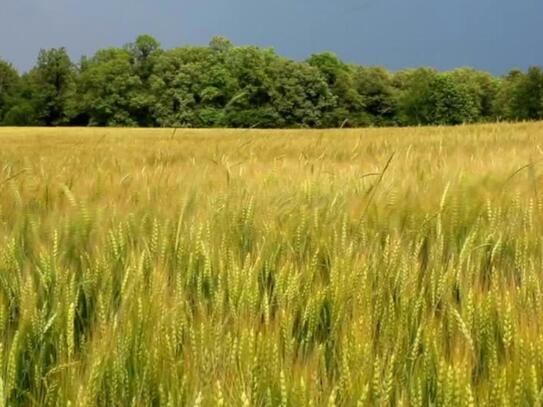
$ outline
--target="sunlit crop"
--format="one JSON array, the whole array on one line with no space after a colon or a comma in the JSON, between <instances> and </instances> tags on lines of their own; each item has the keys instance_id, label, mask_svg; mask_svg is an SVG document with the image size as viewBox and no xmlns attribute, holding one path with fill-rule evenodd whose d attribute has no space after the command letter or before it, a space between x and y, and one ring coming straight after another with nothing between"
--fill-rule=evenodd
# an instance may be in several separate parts
<instances>
[{"instance_id":1,"label":"sunlit crop","mask_svg":"<svg viewBox=\"0 0 543 407\"><path fill-rule=\"evenodd\" d=\"M87 129L0 129L0 405L7 406L507 406L535 405L543 400L543 124L533 124L391 129L310 131Z\"/></svg>"}]
</instances>

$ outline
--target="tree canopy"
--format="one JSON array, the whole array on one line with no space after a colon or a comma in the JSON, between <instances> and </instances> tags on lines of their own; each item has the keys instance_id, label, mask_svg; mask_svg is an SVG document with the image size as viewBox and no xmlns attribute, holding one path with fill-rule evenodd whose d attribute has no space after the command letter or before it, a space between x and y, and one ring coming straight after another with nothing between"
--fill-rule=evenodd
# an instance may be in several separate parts
<instances>
[{"instance_id":1,"label":"tree canopy","mask_svg":"<svg viewBox=\"0 0 543 407\"><path fill-rule=\"evenodd\" d=\"M332 53L326 52L312 55L305 61L294 61L277 55L274 50L250 46L236 46L227 38L220 36L212 38L208 46L162 49L160 43L150 35L143 35L124 47L103 49L74 63L64 48L42 50L33 69L21 76L8 62L0 59L0 125L44 125L202 127L314 127L432 125L445 125L503 120L543 120L543 68L531 67L525 72L515 69L503 78L470 68L461 68L446 73L424 67L393 72L377 66L361 66L345 63Z\"/></svg>"}]
</instances>

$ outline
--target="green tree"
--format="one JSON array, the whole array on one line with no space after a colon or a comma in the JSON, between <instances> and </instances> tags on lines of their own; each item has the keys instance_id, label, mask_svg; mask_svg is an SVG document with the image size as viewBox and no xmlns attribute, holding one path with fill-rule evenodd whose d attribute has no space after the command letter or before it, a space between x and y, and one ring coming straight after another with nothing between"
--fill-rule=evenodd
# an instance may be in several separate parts
<instances>
[{"instance_id":1,"label":"green tree","mask_svg":"<svg viewBox=\"0 0 543 407\"><path fill-rule=\"evenodd\" d=\"M217 109L226 102L229 85L228 75L218 57L211 49L202 47L186 47L166 51L157 58L150 80L150 90L155 101L152 107L151 111L159 125L170 127L182 127L213 126L221 119Z\"/></svg>"},{"instance_id":2,"label":"green tree","mask_svg":"<svg viewBox=\"0 0 543 407\"><path fill-rule=\"evenodd\" d=\"M2 123L5 115L11 108L14 103L15 98L20 86L20 78L18 73L10 63L0 59L0 123Z\"/></svg>"},{"instance_id":3,"label":"green tree","mask_svg":"<svg viewBox=\"0 0 543 407\"><path fill-rule=\"evenodd\" d=\"M335 106L336 99L331 92L325 80L317 69L309 64L290 61L286 59L279 58L274 62L272 75L274 84L271 103L280 119L276 126L287 127L322 127L326 112Z\"/></svg>"},{"instance_id":4,"label":"green tree","mask_svg":"<svg viewBox=\"0 0 543 407\"><path fill-rule=\"evenodd\" d=\"M213 51L218 52L224 52L229 51L232 47L233 49L233 44L230 40L223 36L214 36L211 40L209 44L209 46Z\"/></svg>"},{"instance_id":5,"label":"green tree","mask_svg":"<svg viewBox=\"0 0 543 407\"><path fill-rule=\"evenodd\" d=\"M144 82L148 79L152 72L154 63L158 54L161 52L160 43L153 37L149 35L140 35L134 42L127 45L126 48L129 51L133 58L132 64L134 65L135 71Z\"/></svg>"},{"instance_id":6,"label":"green tree","mask_svg":"<svg viewBox=\"0 0 543 407\"><path fill-rule=\"evenodd\" d=\"M225 56L225 66L237 82L235 91L224 107L224 122L227 126L248 128L249 127L276 127L281 120L273 104L274 86L273 67L279 56L271 49L263 49L251 46L232 48Z\"/></svg>"},{"instance_id":7,"label":"green tree","mask_svg":"<svg viewBox=\"0 0 543 407\"><path fill-rule=\"evenodd\" d=\"M127 48L134 57L137 64L143 64L151 58L155 54L160 50L160 42L153 37L147 34L138 36L135 42L129 44Z\"/></svg>"},{"instance_id":8,"label":"green tree","mask_svg":"<svg viewBox=\"0 0 543 407\"><path fill-rule=\"evenodd\" d=\"M327 52L312 55L306 62L297 62L280 57L274 50L248 46L238 47L223 36L214 36L206 47L183 47L162 51L159 41L148 35L141 35L125 47L100 50L91 58L82 58L78 67L72 63L64 48L41 51L35 67L27 74L21 76L7 63L0 60L0 123L23 125L64 125L226 127L319 127L454 124L500 120L537 120L543 118L543 68L533 66L525 73L515 70L502 79L468 67L442 73L430 68L408 69L392 74L383 67L347 65L334 54Z\"/></svg>"},{"instance_id":9,"label":"green tree","mask_svg":"<svg viewBox=\"0 0 543 407\"><path fill-rule=\"evenodd\" d=\"M515 96L516 90L525 73L517 69L513 69L505 77L501 79L498 91L495 99L496 113L499 120L518 120L514 98Z\"/></svg>"},{"instance_id":10,"label":"green tree","mask_svg":"<svg viewBox=\"0 0 543 407\"><path fill-rule=\"evenodd\" d=\"M403 71L396 75L396 83L401 91L399 99L399 123L410 125L450 125L475 122L479 114L476 97L467 85L450 73L440 73L430 68L419 68L419 69Z\"/></svg>"},{"instance_id":11,"label":"green tree","mask_svg":"<svg viewBox=\"0 0 543 407\"><path fill-rule=\"evenodd\" d=\"M61 125L69 123L70 115L70 105L74 96L75 86L76 70L67 53L65 48L54 48L47 50L41 50L36 65L25 78L26 96L34 108L36 118L38 123L49 126L54 125Z\"/></svg>"},{"instance_id":12,"label":"green tree","mask_svg":"<svg viewBox=\"0 0 543 407\"><path fill-rule=\"evenodd\" d=\"M328 85L330 90L336 99L336 103L325 115L323 123L324 127L336 127L347 124L353 126L359 125L358 120L365 106L362 97L357 93L353 79L353 71L351 67L344 63L333 53L325 52L326 53L315 54L310 57L307 62L312 66L318 69L325 79Z\"/></svg>"},{"instance_id":13,"label":"green tree","mask_svg":"<svg viewBox=\"0 0 543 407\"><path fill-rule=\"evenodd\" d=\"M415 125L428 124L432 123L432 108L429 103L432 83L439 73L435 70L430 68L419 68L415 69L410 69L399 71L394 78L394 84L398 91L398 114L397 119L401 125Z\"/></svg>"},{"instance_id":14,"label":"green tree","mask_svg":"<svg viewBox=\"0 0 543 407\"><path fill-rule=\"evenodd\" d=\"M543 68L534 66L529 68L526 74L514 72L509 76L508 93L509 106L507 110L509 113L509 119L518 120L537 120L543 118Z\"/></svg>"},{"instance_id":15,"label":"green tree","mask_svg":"<svg viewBox=\"0 0 543 407\"><path fill-rule=\"evenodd\" d=\"M139 105L136 113L138 125L146 127L155 125L156 121L152 114L152 104L154 101L149 95L150 77L152 74L157 58L162 52L160 43L153 37L149 35L139 35L135 42L128 45L128 49L133 57L133 71L141 80L143 87L139 97Z\"/></svg>"},{"instance_id":16,"label":"green tree","mask_svg":"<svg viewBox=\"0 0 543 407\"><path fill-rule=\"evenodd\" d=\"M362 99L364 106L364 114L360 115L359 120L359 125L390 125L395 124L395 119L397 112L397 97L392 75L384 67L356 67L353 76L354 85L356 90Z\"/></svg>"},{"instance_id":17,"label":"green tree","mask_svg":"<svg viewBox=\"0 0 543 407\"><path fill-rule=\"evenodd\" d=\"M523 81L521 81L519 92L519 98L523 103L525 107L523 112L526 119L533 120L538 120L543 118L543 69L537 66L533 66L528 69L526 76Z\"/></svg>"},{"instance_id":18,"label":"green tree","mask_svg":"<svg viewBox=\"0 0 543 407\"><path fill-rule=\"evenodd\" d=\"M456 80L452 74L448 73L440 73L435 77L430 86L431 91L427 102L431 109L430 124L451 125L474 122L478 116L478 111L476 101L474 95L470 91L467 85Z\"/></svg>"},{"instance_id":19,"label":"green tree","mask_svg":"<svg viewBox=\"0 0 543 407\"><path fill-rule=\"evenodd\" d=\"M499 88L499 80L487 72L477 70L467 67L452 70L451 75L455 82L462 85L464 89L468 91L477 111L473 121L493 121L497 119L497 109L496 100Z\"/></svg>"},{"instance_id":20,"label":"green tree","mask_svg":"<svg viewBox=\"0 0 543 407\"><path fill-rule=\"evenodd\" d=\"M98 51L94 57L83 62L78 83L78 112L88 115L90 125L133 126L140 126L149 125L146 114L149 106L155 102L147 90L134 65L132 53L126 49L112 48Z\"/></svg>"}]
</instances>

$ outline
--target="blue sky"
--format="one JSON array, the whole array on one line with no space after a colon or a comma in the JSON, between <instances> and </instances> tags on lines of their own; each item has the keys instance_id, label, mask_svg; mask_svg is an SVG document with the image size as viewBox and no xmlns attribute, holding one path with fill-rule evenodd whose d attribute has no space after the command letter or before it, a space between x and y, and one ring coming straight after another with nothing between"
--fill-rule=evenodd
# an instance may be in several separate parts
<instances>
[{"instance_id":1,"label":"blue sky","mask_svg":"<svg viewBox=\"0 0 543 407\"><path fill-rule=\"evenodd\" d=\"M122 45L135 39L138 34L147 33L153 35L166 47L190 44L206 44L213 35L225 35L237 44L252 44L275 48L278 53L296 59L305 59L313 52L332 51L348 62L381 65L393 70L422 65L445 69L468 65L502 75L512 68L526 68L530 65L543 65L543 0L242 0L0 0L0 57L10 61L22 71L32 67L40 48L66 46L75 61L83 54L91 55L99 48Z\"/></svg>"}]
</instances>

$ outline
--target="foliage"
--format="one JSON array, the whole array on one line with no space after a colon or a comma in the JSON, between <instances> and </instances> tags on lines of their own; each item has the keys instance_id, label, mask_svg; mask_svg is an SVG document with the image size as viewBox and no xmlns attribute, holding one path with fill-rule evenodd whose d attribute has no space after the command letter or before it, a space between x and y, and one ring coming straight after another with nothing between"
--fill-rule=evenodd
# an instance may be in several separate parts
<instances>
[{"instance_id":1,"label":"foliage","mask_svg":"<svg viewBox=\"0 0 543 407\"><path fill-rule=\"evenodd\" d=\"M543 70L539 67L531 67L526 74L520 74L511 78L513 82L511 91L510 112L511 116L523 120L535 120L543 117Z\"/></svg>"},{"instance_id":2,"label":"foliage","mask_svg":"<svg viewBox=\"0 0 543 407\"><path fill-rule=\"evenodd\" d=\"M331 92L336 97L336 103L333 109L325 110L324 127L338 127L347 123L352 125L356 125L356 118L363 110L364 106L362 98L355 89L351 67L344 63L334 54L328 52L312 55L307 62L320 71L329 87Z\"/></svg>"},{"instance_id":3,"label":"foliage","mask_svg":"<svg viewBox=\"0 0 543 407\"><path fill-rule=\"evenodd\" d=\"M84 114L88 116L90 125L111 126L130 126L143 125L148 118L140 114L153 104L152 96L148 94L141 78L137 73L134 63L133 55L129 50L113 48L99 51L93 58L84 61L78 83L78 97L77 102L79 114Z\"/></svg>"},{"instance_id":4,"label":"foliage","mask_svg":"<svg viewBox=\"0 0 543 407\"><path fill-rule=\"evenodd\" d=\"M354 87L363 102L362 117L355 124L360 126L367 125L391 125L396 124L397 106L397 95L398 91L394 86L394 76L383 67L356 67L353 76Z\"/></svg>"},{"instance_id":5,"label":"foliage","mask_svg":"<svg viewBox=\"0 0 543 407\"><path fill-rule=\"evenodd\" d=\"M431 86L438 74L436 70L428 68L417 68L404 70L397 73L394 79L395 85L398 90L398 120L401 125L413 125L428 124L432 123L432 117L434 114L434 106L430 105L430 100L433 90Z\"/></svg>"},{"instance_id":6,"label":"foliage","mask_svg":"<svg viewBox=\"0 0 543 407\"><path fill-rule=\"evenodd\" d=\"M16 94L20 85L20 78L18 73L12 65L7 62L0 59L0 123L2 123L4 117L7 112L14 103L12 99Z\"/></svg>"},{"instance_id":7,"label":"foliage","mask_svg":"<svg viewBox=\"0 0 543 407\"><path fill-rule=\"evenodd\" d=\"M445 73L440 73L430 83L431 92L428 99L428 103L432 108L429 124L450 125L468 123L474 122L478 114L475 97L470 92L469 88L464 84L455 80L451 74Z\"/></svg>"},{"instance_id":8,"label":"foliage","mask_svg":"<svg viewBox=\"0 0 543 407\"><path fill-rule=\"evenodd\" d=\"M31 97L31 102L34 107L34 109L38 123L45 125L59 125L66 124L69 119L69 104L74 97L74 91L76 72L67 52L63 47L58 49L42 50L39 55L36 66L26 77Z\"/></svg>"},{"instance_id":9,"label":"foliage","mask_svg":"<svg viewBox=\"0 0 543 407\"><path fill-rule=\"evenodd\" d=\"M468 94L464 97L468 97L472 105L470 109L476 109L471 111L472 121L495 121L497 117L497 109L496 104L497 94L500 86L500 82L490 74L486 72L476 70L472 68L459 68L450 73L455 82L462 85L463 89Z\"/></svg>"},{"instance_id":10,"label":"foliage","mask_svg":"<svg viewBox=\"0 0 543 407\"><path fill-rule=\"evenodd\" d=\"M325 128L410 125L455 124L478 122L538 120L543 118L543 69L532 66L526 73L515 70L502 79L471 68L461 68L445 73L429 68L408 69L393 73L382 67L349 65L330 52L314 54L305 61L293 61L277 55L273 50L250 46L236 46L222 35L212 38L207 47L183 47L164 50L156 39L148 35L142 35L123 47L98 50L92 57L83 57L78 65L72 63L64 48L41 51L35 68L21 77L8 63L0 62L0 123L16 125L49 125L171 127Z\"/></svg>"}]
</instances>

